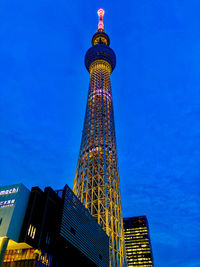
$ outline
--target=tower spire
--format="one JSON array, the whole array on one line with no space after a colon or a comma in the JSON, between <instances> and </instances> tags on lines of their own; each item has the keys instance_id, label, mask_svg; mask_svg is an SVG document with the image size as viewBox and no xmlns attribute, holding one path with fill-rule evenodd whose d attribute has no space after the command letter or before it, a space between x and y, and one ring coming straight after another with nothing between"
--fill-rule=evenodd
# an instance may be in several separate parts
<instances>
[{"instance_id":1,"label":"tower spire","mask_svg":"<svg viewBox=\"0 0 200 267\"><path fill-rule=\"evenodd\" d=\"M101 8L99 9L98 9L97 13L99 17L98 30L104 30L103 17L105 13L105 11Z\"/></svg>"}]
</instances>

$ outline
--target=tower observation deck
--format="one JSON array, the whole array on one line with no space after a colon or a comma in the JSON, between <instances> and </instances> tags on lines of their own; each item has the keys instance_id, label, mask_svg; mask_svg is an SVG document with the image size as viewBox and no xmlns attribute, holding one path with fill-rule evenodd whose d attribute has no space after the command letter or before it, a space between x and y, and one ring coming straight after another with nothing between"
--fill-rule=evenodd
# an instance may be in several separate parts
<instances>
[{"instance_id":1,"label":"tower observation deck","mask_svg":"<svg viewBox=\"0 0 200 267\"><path fill-rule=\"evenodd\" d=\"M106 232L110 238L110 267L121 267L126 266L124 245L123 222L121 206L120 188L119 179L116 143L114 119L112 97L110 76L116 65L116 57L114 51L109 47L110 40L104 29L103 20L104 10L99 8L98 12L99 20L98 29L92 39L92 47L87 50L85 57L85 65L90 75L90 79L88 96L84 123L80 150L73 188L74 192L81 201Z\"/></svg>"}]
</instances>

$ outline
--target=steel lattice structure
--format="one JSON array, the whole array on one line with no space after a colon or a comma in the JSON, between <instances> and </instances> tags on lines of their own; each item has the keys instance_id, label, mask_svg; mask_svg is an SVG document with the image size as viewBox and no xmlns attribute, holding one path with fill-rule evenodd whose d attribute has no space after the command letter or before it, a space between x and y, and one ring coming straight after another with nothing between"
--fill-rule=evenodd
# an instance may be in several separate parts
<instances>
[{"instance_id":1,"label":"steel lattice structure","mask_svg":"<svg viewBox=\"0 0 200 267\"><path fill-rule=\"evenodd\" d=\"M124 246L123 223L121 205L120 189L118 167L116 143L113 109L111 88L110 75L115 67L116 61L115 52L109 47L110 41L108 36L103 28L103 20L104 10L98 10L99 20L99 27L92 39L92 46L87 52L85 58L85 65L90 74L90 80L87 104L86 110L81 144L76 173L73 188L74 192L110 237L110 266L125 266L125 253Z\"/></svg>"}]
</instances>

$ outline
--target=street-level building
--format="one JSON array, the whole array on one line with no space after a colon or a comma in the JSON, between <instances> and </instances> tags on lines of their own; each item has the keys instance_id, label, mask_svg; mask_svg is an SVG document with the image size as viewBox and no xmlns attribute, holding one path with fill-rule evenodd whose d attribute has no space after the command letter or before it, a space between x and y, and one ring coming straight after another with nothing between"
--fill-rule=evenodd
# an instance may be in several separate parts
<instances>
[{"instance_id":1,"label":"street-level building","mask_svg":"<svg viewBox=\"0 0 200 267\"><path fill-rule=\"evenodd\" d=\"M0 187L0 265L2 267L5 254L7 249L12 249L14 247L18 248L17 244L18 244L25 214L27 209L30 193L30 191L22 184L16 184ZM30 246L26 244L20 244L25 248L29 248Z\"/></svg>"},{"instance_id":2,"label":"street-level building","mask_svg":"<svg viewBox=\"0 0 200 267\"><path fill-rule=\"evenodd\" d=\"M89 212L82 204L67 185L61 190L55 191L50 187L46 187L43 192L39 187L33 187L31 192L21 184L0 188L0 239L1 243L0 250L1 261L0 266L7 267L28 266L32 267L37 266L65 267L66 266L99 266L101 267L109 265L109 238Z\"/></svg>"}]
</instances>

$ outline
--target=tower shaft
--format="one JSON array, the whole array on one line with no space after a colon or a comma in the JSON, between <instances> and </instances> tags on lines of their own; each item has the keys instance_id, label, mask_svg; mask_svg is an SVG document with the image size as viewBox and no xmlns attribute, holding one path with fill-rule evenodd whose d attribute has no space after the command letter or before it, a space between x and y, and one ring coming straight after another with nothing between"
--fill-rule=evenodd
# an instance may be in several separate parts
<instances>
[{"instance_id":1,"label":"tower shaft","mask_svg":"<svg viewBox=\"0 0 200 267\"><path fill-rule=\"evenodd\" d=\"M104 32L101 31L93 37L93 46L88 51L86 55L86 66L90 74L90 79L87 103L83 130L80 150L75 178L73 187L73 191L89 211L110 237L110 267L120 266L124 266L124 247L123 224L121 205L120 189L118 167L116 143L113 108L110 75L115 66L115 56L113 51L104 43L108 42L109 38ZM105 34L105 40L103 39Z\"/></svg>"}]
</instances>

